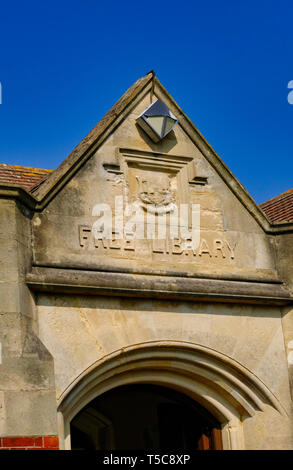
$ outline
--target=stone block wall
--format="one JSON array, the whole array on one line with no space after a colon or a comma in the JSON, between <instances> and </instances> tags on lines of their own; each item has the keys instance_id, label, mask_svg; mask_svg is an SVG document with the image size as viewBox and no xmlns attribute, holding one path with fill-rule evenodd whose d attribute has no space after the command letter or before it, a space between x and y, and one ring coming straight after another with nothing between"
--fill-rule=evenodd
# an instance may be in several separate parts
<instances>
[{"instance_id":1,"label":"stone block wall","mask_svg":"<svg viewBox=\"0 0 293 470\"><path fill-rule=\"evenodd\" d=\"M30 269L31 257L31 233L30 226L31 214L29 210L16 201L0 199L0 306L0 341L1 345L0 372L0 430L1 446L8 439L35 436L49 436L57 434L57 417L53 358L39 339L36 327L34 298L27 287L25 281L25 273Z\"/></svg>"}]
</instances>

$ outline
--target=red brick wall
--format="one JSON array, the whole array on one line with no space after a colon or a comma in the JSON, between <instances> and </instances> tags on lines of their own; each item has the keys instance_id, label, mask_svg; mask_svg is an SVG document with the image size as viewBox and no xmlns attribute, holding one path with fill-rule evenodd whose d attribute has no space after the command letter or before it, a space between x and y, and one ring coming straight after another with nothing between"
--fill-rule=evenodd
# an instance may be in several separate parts
<instances>
[{"instance_id":1,"label":"red brick wall","mask_svg":"<svg viewBox=\"0 0 293 470\"><path fill-rule=\"evenodd\" d=\"M0 450L59 450L59 440L57 436L35 436L31 437L23 436L16 437L0 437Z\"/></svg>"}]
</instances>

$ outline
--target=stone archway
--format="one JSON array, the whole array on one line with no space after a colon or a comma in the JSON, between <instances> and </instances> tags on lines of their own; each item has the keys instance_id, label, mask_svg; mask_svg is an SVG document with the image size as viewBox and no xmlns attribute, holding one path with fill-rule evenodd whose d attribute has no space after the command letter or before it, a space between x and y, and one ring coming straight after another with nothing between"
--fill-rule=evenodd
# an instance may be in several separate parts
<instances>
[{"instance_id":1,"label":"stone archway","mask_svg":"<svg viewBox=\"0 0 293 470\"><path fill-rule=\"evenodd\" d=\"M221 425L223 449L245 449L242 423L245 418L252 417L257 411L264 411L268 405L283 415L283 411L277 400L259 379L237 362L211 349L202 346L184 342L158 341L131 346L113 353L94 364L76 379L61 396L58 407L59 433L61 448L70 449L70 422L86 405L99 396L108 391L123 385L136 384L151 384L166 387L177 391L189 397L213 415Z\"/></svg>"}]
</instances>

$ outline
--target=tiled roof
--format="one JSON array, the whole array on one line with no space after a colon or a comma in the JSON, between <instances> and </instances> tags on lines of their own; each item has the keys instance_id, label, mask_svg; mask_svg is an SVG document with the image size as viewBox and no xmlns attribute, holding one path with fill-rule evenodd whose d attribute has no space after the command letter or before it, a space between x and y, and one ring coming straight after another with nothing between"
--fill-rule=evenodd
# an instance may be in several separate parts
<instances>
[{"instance_id":1,"label":"tiled roof","mask_svg":"<svg viewBox=\"0 0 293 470\"><path fill-rule=\"evenodd\" d=\"M284 222L293 221L293 188L259 205L265 213L271 222Z\"/></svg>"},{"instance_id":2,"label":"tiled roof","mask_svg":"<svg viewBox=\"0 0 293 470\"><path fill-rule=\"evenodd\" d=\"M48 177L53 170L41 169L37 168L20 166L16 165L0 164L0 184L4 183L5 184L16 184L21 186L29 191L32 189L42 181Z\"/></svg>"}]
</instances>

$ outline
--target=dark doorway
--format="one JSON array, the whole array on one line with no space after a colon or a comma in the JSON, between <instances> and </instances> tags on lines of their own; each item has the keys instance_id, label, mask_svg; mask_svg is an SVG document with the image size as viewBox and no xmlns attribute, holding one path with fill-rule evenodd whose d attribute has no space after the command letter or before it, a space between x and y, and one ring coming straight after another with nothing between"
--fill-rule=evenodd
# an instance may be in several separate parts
<instances>
[{"instance_id":1,"label":"dark doorway","mask_svg":"<svg viewBox=\"0 0 293 470\"><path fill-rule=\"evenodd\" d=\"M74 417L71 423L71 448L75 450L79 449L90 450L164 450L168 451L222 449L221 433L219 424L210 413L187 396L176 391L163 387L147 384L122 386L105 393L92 401Z\"/></svg>"}]
</instances>

